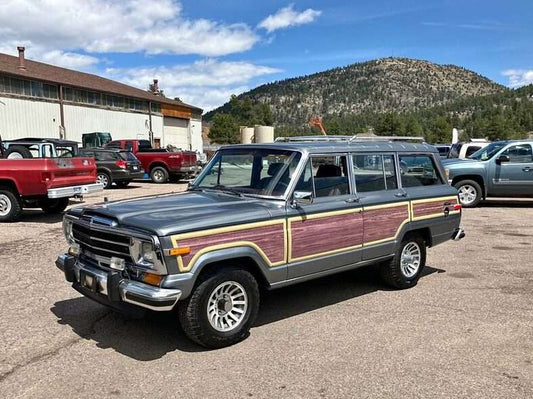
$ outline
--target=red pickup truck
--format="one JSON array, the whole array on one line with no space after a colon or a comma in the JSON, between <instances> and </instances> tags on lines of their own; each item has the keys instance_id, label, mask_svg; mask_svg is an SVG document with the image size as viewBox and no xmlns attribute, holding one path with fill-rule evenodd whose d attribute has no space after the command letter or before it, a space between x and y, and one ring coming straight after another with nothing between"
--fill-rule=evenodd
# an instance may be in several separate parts
<instances>
[{"instance_id":1,"label":"red pickup truck","mask_svg":"<svg viewBox=\"0 0 533 399\"><path fill-rule=\"evenodd\" d=\"M156 183L164 183L168 181L170 175L174 175L180 179L184 179L192 177L197 173L198 169L196 153L191 151L168 152L166 149L153 149L149 140L138 140L128 139L126 140L115 140L110 142L105 145L106 148L119 148L128 150L133 152L135 156L139 159L145 172L149 173L152 180Z\"/></svg>"},{"instance_id":2,"label":"red pickup truck","mask_svg":"<svg viewBox=\"0 0 533 399\"><path fill-rule=\"evenodd\" d=\"M104 186L95 183L96 179L96 169L94 159L90 158L74 157L76 158L4 159L0 159L0 222L13 222L19 219L23 208L30 208L41 207L45 213L60 213L67 207L70 197L78 196L102 190Z\"/></svg>"}]
</instances>

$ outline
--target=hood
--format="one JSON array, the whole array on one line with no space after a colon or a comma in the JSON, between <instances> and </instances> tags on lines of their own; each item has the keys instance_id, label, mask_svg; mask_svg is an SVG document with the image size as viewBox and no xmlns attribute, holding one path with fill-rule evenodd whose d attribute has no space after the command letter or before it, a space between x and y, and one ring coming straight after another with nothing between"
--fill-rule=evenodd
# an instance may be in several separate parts
<instances>
[{"instance_id":1,"label":"hood","mask_svg":"<svg viewBox=\"0 0 533 399\"><path fill-rule=\"evenodd\" d=\"M161 236L165 236L185 232L213 228L227 225L259 221L271 218L272 214L269 208L273 209L283 207L285 202L234 196L222 193L210 192L184 192L184 193L161 195L113 202L84 207L72 211L73 214L96 215L117 221L120 227L133 228Z\"/></svg>"},{"instance_id":2,"label":"hood","mask_svg":"<svg viewBox=\"0 0 533 399\"><path fill-rule=\"evenodd\" d=\"M460 165L476 163L480 162L481 161L470 159L469 159L449 158L445 159L440 160L445 168L446 167L456 165Z\"/></svg>"}]
</instances>

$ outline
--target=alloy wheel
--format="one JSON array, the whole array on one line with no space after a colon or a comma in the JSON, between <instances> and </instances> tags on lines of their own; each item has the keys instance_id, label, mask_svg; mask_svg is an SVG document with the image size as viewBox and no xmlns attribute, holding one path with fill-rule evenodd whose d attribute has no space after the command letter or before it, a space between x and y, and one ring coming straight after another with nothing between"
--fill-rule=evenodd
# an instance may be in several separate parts
<instances>
[{"instance_id":1,"label":"alloy wheel","mask_svg":"<svg viewBox=\"0 0 533 399\"><path fill-rule=\"evenodd\" d=\"M12 207L11 200L4 194L0 194L0 216L7 216L10 212Z\"/></svg>"},{"instance_id":2,"label":"alloy wheel","mask_svg":"<svg viewBox=\"0 0 533 399\"><path fill-rule=\"evenodd\" d=\"M400 261L400 265L402 273L406 278L411 278L415 276L418 272L420 267L421 261L421 251L419 245L415 242L408 242L404 247L401 254Z\"/></svg>"},{"instance_id":3,"label":"alloy wheel","mask_svg":"<svg viewBox=\"0 0 533 399\"><path fill-rule=\"evenodd\" d=\"M233 330L239 326L245 317L248 307L248 298L245 290L242 285L234 281L226 281L216 287L209 297L207 308L207 314L210 325L216 330L222 332L227 332Z\"/></svg>"}]
</instances>

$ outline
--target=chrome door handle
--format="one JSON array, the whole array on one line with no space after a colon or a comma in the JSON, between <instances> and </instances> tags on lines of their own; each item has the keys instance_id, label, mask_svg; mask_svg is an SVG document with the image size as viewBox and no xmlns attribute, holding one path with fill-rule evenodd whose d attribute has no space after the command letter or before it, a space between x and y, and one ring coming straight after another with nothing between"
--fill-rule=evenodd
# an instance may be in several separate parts
<instances>
[{"instance_id":1,"label":"chrome door handle","mask_svg":"<svg viewBox=\"0 0 533 399\"><path fill-rule=\"evenodd\" d=\"M407 193L405 192L399 192L394 194L395 196L396 197L403 198L407 197Z\"/></svg>"},{"instance_id":2,"label":"chrome door handle","mask_svg":"<svg viewBox=\"0 0 533 399\"><path fill-rule=\"evenodd\" d=\"M530 167L526 167L522 169L522 170L526 172L530 172L533 171L533 169Z\"/></svg>"}]
</instances>

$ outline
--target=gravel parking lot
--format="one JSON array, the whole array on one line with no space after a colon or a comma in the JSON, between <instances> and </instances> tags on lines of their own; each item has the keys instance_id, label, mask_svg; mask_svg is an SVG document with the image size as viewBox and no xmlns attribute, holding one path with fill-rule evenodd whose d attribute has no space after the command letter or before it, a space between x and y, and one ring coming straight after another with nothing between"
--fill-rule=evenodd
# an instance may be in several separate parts
<instances>
[{"instance_id":1,"label":"gravel parking lot","mask_svg":"<svg viewBox=\"0 0 533 399\"><path fill-rule=\"evenodd\" d=\"M400 291L390 290L382 284L372 268L365 268L271 292L264 296L258 319L248 339L236 346L214 351L206 351L186 340L173 314L154 314L140 320L127 319L81 296L71 288L54 264L57 255L66 250L59 216L47 216L38 211L26 211L21 223L0 225L1 270L3 274L0 284L0 395L4 398L110 397L259 398L286 397L319 398L354 397L533 398L533 200L510 201L492 200L478 208L464 211L463 223L468 236L459 243L449 242L430 250L425 275L414 289ZM184 184L159 185L136 182L126 189L114 189L85 198L85 204L101 201L105 195L111 200L136 196L184 190Z\"/></svg>"}]
</instances>

